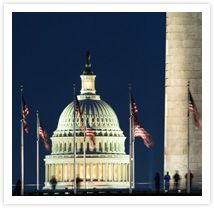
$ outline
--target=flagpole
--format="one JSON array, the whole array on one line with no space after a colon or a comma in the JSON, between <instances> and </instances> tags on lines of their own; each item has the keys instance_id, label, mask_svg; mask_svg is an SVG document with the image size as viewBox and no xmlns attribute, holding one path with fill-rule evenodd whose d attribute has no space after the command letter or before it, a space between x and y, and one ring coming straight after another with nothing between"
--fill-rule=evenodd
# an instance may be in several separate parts
<instances>
[{"instance_id":1,"label":"flagpole","mask_svg":"<svg viewBox=\"0 0 214 208\"><path fill-rule=\"evenodd\" d=\"M20 89L21 91L21 194L23 197L24 193L24 136L23 121L23 103L22 99L23 93L23 87L22 84Z\"/></svg>"},{"instance_id":2,"label":"flagpole","mask_svg":"<svg viewBox=\"0 0 214 208\"><path fill-rule=\"evenodd\" d=\"M86 189L86 113L85 111L84 118L84 181L85 191Z\"/></svg>"},{"instance_id":3,"label":"flagpole","mask_svg":"<svg viewBox=\"0 0 214 208\"><path fill-rule=\"evenodd\" d=\"M39 113L38 109L36 114L37 120L37 192L39 189Z\"/></svg>"},{"instance_id":4,"label":"flagpole","mask_svg":"<svg viewBox=\"0 0 214 208\"><path fill-rule=\"evenodd\" d=\"M135 146L134 131L134 121L132 116L131 123L131 134L132 138L131 136L132 140L132 187L134 190L135 186Z\"/></svg>"},{"instance_id":5,"label":"flagpole","mask_svg":"<svg viewBox=\"0 0 214 208\"><path fill-rule=\"evenodd\" d=\"M73 114L74 118L73 126L74 138L73 143L74 159L74 193L75 195L77 190L76 189L76 95L75 88L75 84L73 84L73 89L74 99L73 103L74 101L74 116Z\"/></svg>"},{"instance_id":6,"label":"flagpole","mask_svg":"<svg viewBox=\"0 0 214 208\"><path fill-rule=\"evenodd\" d=\"M187 158L188 156L187 161L187 185L186 183L187 187L187 193L190 193L190 173L189 162L189 158L190 152L189 154L190 149L189 151L190 147L190 139L189 124L190 126L189 121L189 103L190 99L189 94L190 90L189 92L190 84L189 80L187 85L188 89L188 95L187 99L188 97L188 103L187 101L188 107L187 105L188 113L188 140L187 149L188 147L187 154Z\"/></svg>"},{"instance_id":7,"label":"flagpole","mask_svg":"<svg viewBox=\"0 0 214 208\"><path fill-rule=\"evenodd\" d=\"M130 161L129 168L129 180L130 184L129 189L129 193L132 193L132 188L133 188L132 184L133 178L133 157L131 156L133 156L132 152L133 154L132 150L133 152L132 144L133 146L132 139L132 119L131 104L131 84L129 84L129 135L130 133L129 137L130 135L129 142L129 156L130 160L129 163Z\"/></svg>"}]
</instances>

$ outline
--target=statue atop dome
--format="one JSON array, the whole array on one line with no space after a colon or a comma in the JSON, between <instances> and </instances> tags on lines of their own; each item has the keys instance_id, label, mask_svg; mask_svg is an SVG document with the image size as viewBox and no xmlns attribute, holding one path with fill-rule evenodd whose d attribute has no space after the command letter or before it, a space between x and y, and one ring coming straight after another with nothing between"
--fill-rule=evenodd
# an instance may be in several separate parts
<instances>
[{"instance_id":1,"label":"statue atop dome","mask_svg":"<svg viewBox=\"0 0 214 208\"><path fill-rule=\"evenodd\" d=\"M86 52L86 59L85 70L83 71L83 75L93 75L93 71L92 73L91 69L90 56L91 58L90 54L90 52L89 48Z\"/></svg>"},{"instance_id":2,"label":"statue atop dome","mask_svg":"<svg viewBox=\"0 0 214 208\"><path fill-rule=\"evenodd\" d=\"M86 52L86 64L90 64L90 51L89 48Z\"/></svg>"}]
</instances>

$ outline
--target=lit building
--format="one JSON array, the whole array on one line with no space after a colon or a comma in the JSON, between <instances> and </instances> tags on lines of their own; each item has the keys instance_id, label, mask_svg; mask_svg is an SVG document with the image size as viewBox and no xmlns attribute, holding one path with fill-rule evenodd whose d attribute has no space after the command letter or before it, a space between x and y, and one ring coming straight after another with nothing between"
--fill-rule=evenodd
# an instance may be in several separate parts
<instances>
[{"instance_id":1,"label":"lit building","mask_svg":"<svg viewBox=\"0 0 214 208\"><path fill-rule=\"evenodd\" d=\"M202 12L170 12L166 14L167 27L166 25L166 72L165 81L166 85L165 92L165 133L164 156L164 172L168 172L172 177L178 170L181 177L180 186L181 189L186 189L186 181L185 176L188 171L188 154L189 156L189 168L194 176L192 183L192 189L197 190L195 189L202 190L202 127L198 128L195 128L194 121L192 113L190 113L189 126L188 130L188 89L187 84L190 80L190 90L200 115L202 111ZM189 138L189 152L188 149L188 136Z\"/></svg>"},{"instance_id":2,"label":"lit building","mask_svg":"<svg viewBox=\"0 0 214 208\"><path fill-rule=\"evenodd\" d=\"M80 188L85 188L84 175L86 175L86 188L129 188L129 156L125 152L125 137L122 130L120 128L118 119L113 109L96 94L95 85L95 81L96 75L94 75L91 69L90 58L89 52L86 57L86 65L82 75L81 76L82 86L80 95L78 97L83 118L86 118L87 122L94 132L95 135L96 145L95 149L92 143L90 137L86 136L86 165L85 167L83 150L84 144L84 133L81 129L81 123L79 114L77 114L76 121L76 176L83 180L80 183ZM74 149L73 145L74 139L74 104L72 101L63 111L60 116L57 128L54 132L51 138L52 144L52 149L51 154L45 157L45 184L44 189L48 189L51 187L50 182L51 177L55 176L57 180L57 184L56 188L61 189L73 189L74 169Z\"/></svg>"}]
</instances>

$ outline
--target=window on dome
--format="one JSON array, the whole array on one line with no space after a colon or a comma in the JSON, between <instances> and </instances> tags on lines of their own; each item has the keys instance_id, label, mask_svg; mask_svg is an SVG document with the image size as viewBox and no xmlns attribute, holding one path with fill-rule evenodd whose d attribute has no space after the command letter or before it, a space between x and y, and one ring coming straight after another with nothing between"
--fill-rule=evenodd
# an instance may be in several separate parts
<instances>
[{"instance_id":1,"label":"window on dome","mask_svg":"<svg viewBox=\"0 0 214 208\"><path fill-rule=\"evenodd\" d=\"M89 151L89 142L87 142L87 151Z\"/></svg>"},{"instance_id":2,"label":"window on dome","mask_svg":"<svg viewBox=\"0 0 214 208\"><path fill-rule=\"evenodd\" d=\"M110 143L110 151L113 151L113 145L114 144Z\"/></svg>"},{"instance_id":3,"label":"window on dome","mask_svg":"<svg viewBox=\"0 0 214 208\"><path fill-rule=\"evenodd\" d=\"M114 151L117 151L117 145L118 144L114 143Z\"/></svg>"},{"instance_id":4,"label":"window on dome","mask_svg":"<svg viewBox=\"0 0 214 208\"><path fill-rule=\"evenodd\" d=\"M100 141L99 146L99 151L102 152L102 145Z\"/></svg>"},{"instance_id":5,"label":"window on dome","mask_svg":"<svg viewBox=\"0 0 214 208\"><path fill-rule=\"evenodd\" d=\"M106 142L105 144L105 149L106 153L108 151L108 147Z\"/></svg>"},{"instance_id":6,"label":"window on dome","mask_svg":"<svg viewBox=\"0 0 214 208\"><path fill-rule=\"evenodd\" d=\"M64 148L63 150L65 153L66 149L66 143L64 143Z\"/></svg>"},{"instance_id":7,"label":"window on dome","mask_svg":"<svg viewBox=\"0 0 214 208\"><path fill-rule=\"evenodd\" d=\"M60 143L60 153L62 150L62 143Z\"/></svg>"},{"instance_id":8,"label":"window on dome","mask_svg":"<svg viewBox=\"0 0 214 208\"><path fill-rule=\"evenodd\" d=\"M69 143L69 147L68 150L70 153L71 149L71 143Z\"/></svg>"},{"instance_id":9,"label":"window on dome","mask_svg":"<svg viewBox=\"0 0 214 208\"><path fill-rule=\"evenodd\" d=\"M83 143L81 143L80 150L81 153L83 150Z\"/></svg>"}]
</instances>

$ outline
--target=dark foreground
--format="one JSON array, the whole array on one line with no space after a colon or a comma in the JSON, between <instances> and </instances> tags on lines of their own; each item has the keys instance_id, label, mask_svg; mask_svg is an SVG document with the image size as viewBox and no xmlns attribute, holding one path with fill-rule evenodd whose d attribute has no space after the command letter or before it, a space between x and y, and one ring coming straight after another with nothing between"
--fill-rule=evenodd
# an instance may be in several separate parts
<instances>
[{"instance_id":1,"label":"dark foreground","mask_svg":"<svg viewBox=\"0 0 214 208\"><path fill-rule=\"evenodd\" d=\"M202 196L202 192L200 191L192 191L192 192L188 194L185 190L180 192L172 191L166 193L164 192L157 193L152 191L133 190L132 193L129 193L129 190L78 190L76 194L76 196ZM24 195L27 196L74 196L73 190L54 190L56 191L48 190L42 190L40 191L26 191ZM20 193L13 193L13 197L15 195L20 195Z\"/></svg>"}]
</instances>

